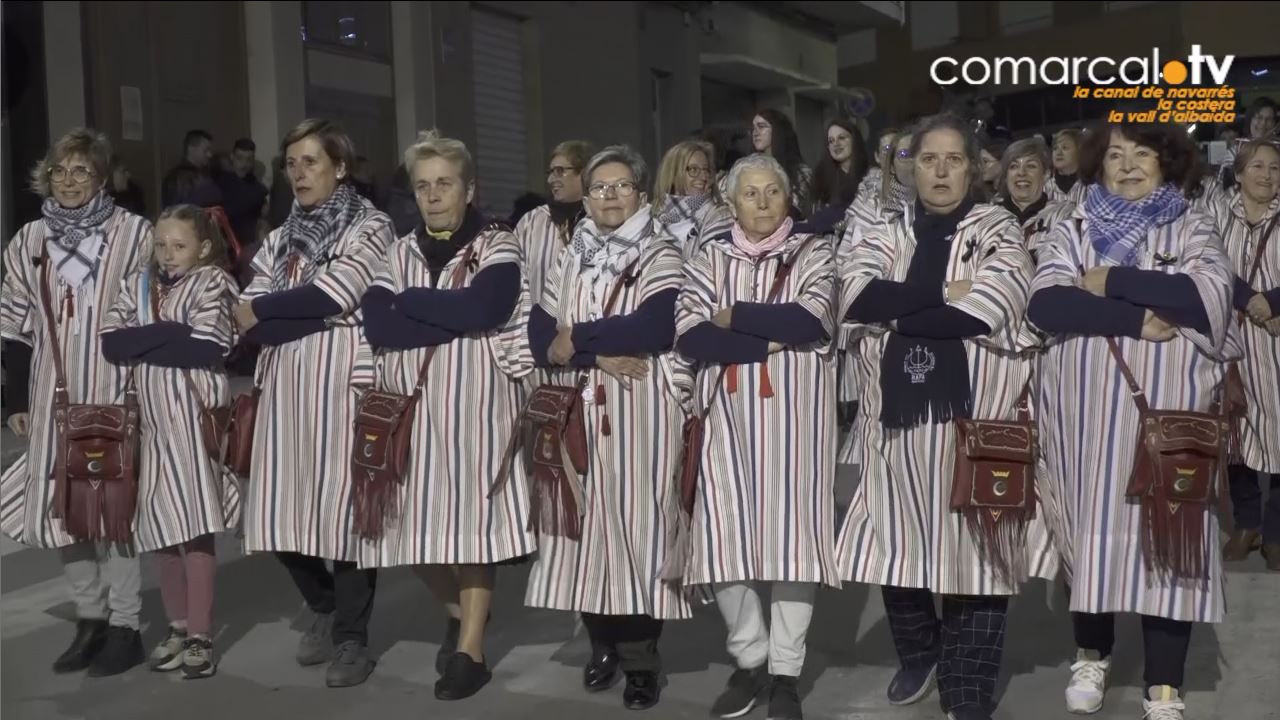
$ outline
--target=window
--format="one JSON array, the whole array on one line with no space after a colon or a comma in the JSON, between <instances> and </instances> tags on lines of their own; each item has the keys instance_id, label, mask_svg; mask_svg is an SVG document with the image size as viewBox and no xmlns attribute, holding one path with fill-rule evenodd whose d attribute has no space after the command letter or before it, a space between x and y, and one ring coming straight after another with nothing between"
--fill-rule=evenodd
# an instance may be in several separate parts
<instances>
[{"instance_id":1,"label":"window","mask_svg":"<svg viewBox=\"0 0 1280 720\"><path fill-rule=\"evenodd\" d=\"M391 58L390 7L389 2L303 2L303 17L302 38L307 45L334 49L388 62Z\"/></svg>"},{"instance_id":2,"label":"window","mask_svg":"<svg viewBox=\"0 0 1280 720\"><path fill-rule=\"evenodd\" d=\"M526 112L528 107L525 84L525 54L520 20L472 6L471 19L476 144L473 150L477 166L477 204L491 217L509 216L516 198L528 191L528 173L529 153Z\"/></svg>"}]
</instances>

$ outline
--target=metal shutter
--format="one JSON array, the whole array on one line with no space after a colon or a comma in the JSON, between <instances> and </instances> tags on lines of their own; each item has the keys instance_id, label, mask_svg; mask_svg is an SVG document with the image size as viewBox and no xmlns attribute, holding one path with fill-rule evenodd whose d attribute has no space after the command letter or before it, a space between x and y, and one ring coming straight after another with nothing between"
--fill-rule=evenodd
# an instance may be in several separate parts
<instances>
[{"instance_id":1,"label":"metal shutter","mask_svg":"<svg viewBox=\"0 0 1280 720\"><path fill-rule=\"evenodd\" d=\"M472 6L473 74L476 130L477 204L488 216L506 218L511 214L514 200L527 191L528 147L526 132L526 103L520 21Z\"/></svg>"}]
</instances>

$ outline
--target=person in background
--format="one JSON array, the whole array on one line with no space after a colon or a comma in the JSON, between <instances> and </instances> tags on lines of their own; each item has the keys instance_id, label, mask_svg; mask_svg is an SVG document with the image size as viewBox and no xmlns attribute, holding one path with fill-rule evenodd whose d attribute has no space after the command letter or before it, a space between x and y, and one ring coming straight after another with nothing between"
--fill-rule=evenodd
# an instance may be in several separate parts
<instances>
[{"instance_id":1,"label":"person in background","mask_svg":"<svg viewBox=\"0 0 1280 720\"><path fill-rule=\"evenodd\" d=\"M1053 174L1052 181L1045 186L1050 202L1067 201L1076 205L1082 198L1086 187L1079 177L1079 157L1084 135L1080 129L1066 128L1054 134L1052 144L1052 156Z\"/></svg>"},{"instance_id":2,"label":"person in background","mask_svg":"<svg viewBox=\"0 0 1280 720\"><path fill-rule=\"evenodd\" d=\"M259 247L258 229L269 191L254 172L256 161L256 145L250 138L240 138L235 141L230 158L230 171L218 173L216 177L222 193L224 209L242 252L237 270L246 269Z\"/></svg>"},{"instance_id":3,"label":"person in background","mask_svg":"<svg viewBox=\"0 0 1280 720\"><path fill-rule=\"evenodd\" d=\"M402 237L414 231L422 221L410 183L408 172L402 162L396 169L376 205L391 218L398 238Z\"/></svg>"},{"instance_id":4,"label":"person in background","mask_svg":"<svg viewBox=\"0 0 1280 720\"><path fill-rule=\"evenodd\" d=\"M851 121L836 118L827 125L827 152L819 163L814 174L814 209L837 207L842 215L855 198L868 171L868 160L864 143L860 132Z\"/></svg>"},{"instance_id":5,"label":"person in background","mask_svg":"<svg viewBox=\"0 0 1280 720\"><path fill-rule=\"evenodd\" d=\"M673 146L664 156L655 179L653 194L653 213L655 229L673 238L684 257L688 258L695 253L701 237L705 237L709 221L714 213L727 222L731 220L726 208L722 205L714 182L715 172L711 163L715 152L710 144L695 140L687 140Z\"/></svg>"},{"instance_id":6,"label":"person in background","mask_svg":"<svg viewBox=\"0 0 1280 720\"><path fill-rule=\"evenodd\" d=\"M1014 215L1026 241L1028 250L1036 259L1038 243L1053 226L1070 215L1075 205L1069 202L1050 202L1046 191L1050 162L1049 150L1039 135L1013 142L1004 153L996 202Z\"/></svg>"},{"instance_id":7,"label":"person in background","mask_svg":"<svg viewBox=\"0 0 1280 720\"><path fill-rule=\"evenodd\" d=\"M993 202L997 192L996 188L1000 178L1001 160L1008 145L1008 141L1001 139L992 139L982 142L980 156L980 182L974 184L975 190L975 198L981 202Z\"/></svg>"},{"instance_id":8,"label":"person in background","mask_svg":"<svg viewBox=\"0 0 1280 720\"><path fill-rule=\"evenodd\" d=\"M213 136L205 130L195 129L187 131L183 143L183 159L165 175L161 190L161 204L165 207L184 203L206 208L223 205L222 191L214 179L212 166L213 154L212 148Z\"/></svg>"},{"instance_id":9,"label":"person in background","mask_svg":"<svg viewBox=\"0 0 1280 720\"><path fill-rule=\"evenodd\" d=\"M141 572L133 543L73 537L66 529L68 518L55 518L53 475L59 442L55 425L55 355L64 359L68 398L71 403L118 404L123 399L130 371L104 361L98 327L99 317L114 305L127 279L146 266L152 254L153 230L148 220L117 207L103 188L109 177L110 144L104 135L89 129L74 129L56 141L32 174L32 187L43 200L43 218L23 226L5 248L3 285L0 294L0 336L4 338L6 366L13 370L34 361L26 387L29 408L12 398L8 426L27 448L0 477L0 532L26 546L58 549L76 617L76 637L52 665L56 674L88 669L90 676L118 675L145 661L139 628ZM46 282L54 305L46 311L41 300L41 285ZM58 326L56 344L46 318L50 314Z\"/></svg>"},{"instance_id":10,"label":"person in background","mask_svg":"<svg viewBox=\"0 0 1280 720\"><path fill-rule=\"evenodd\" d=\"M751 126L751 142L754 152L772 156L783 167L791 188L790 211L794 219L801 219L809 216L813 208L813 171L804 161L792 122L784 113L771 107L759 111L753 118ZM721 188L721 195L725 196L725 188Z\"/></svg>"},{"instance_id":11,"label":"person in background","mask_svg":"<svg viewBox=\"0 0 1280 720\"><path fill-rule=\"evenodd\" d=\"M269 192L267 217L269 229L273 231L282 226L291 213L294 201L294 196L292 186L285 168L285 157L281 155L275 157L272 163L273 170L271 186Z\"/></svg>"},{"instance_id":12,"label":"person in background","mask_svg":"<svg viewBox=\"0 0 1280 720\"><path fill-rule=\"evenodd\" d=\"M132 177L126 165L118 155L112 155L110 163L110 180L107 186L107 191L112 197L117 207L122 208L137 215L146 217L146 208L145 197L142 189Z\"/></svg>"},{"instance_id":13,"label":"person in background","mask_svg":"<svg viewBox=\"0 0 1280 720\"><path fill-rule=\"evenodd\" d=\"M530 212L516 224L514 232L525 255L525 272L528 278L531 303L534 307L540 302L545 279L558 264L560 256L569 246L575 225L586 214L583 205L584 194L581 173L594 151L589 141L569 140L560 143L552 149L546 176L551 198L549 203Z\"/></svg>"},{"instance_id":14,"label":"person in background","mask_svg":"<svg viewBox=\"0 0 1280 720\"><path fill-rule=\"evenodd\" d=\"M378 198L376 184L371 165L367 157L359 155L356 160L356 166L352 175L352 185L359 195L372 203Z\"/></svg>"},{"instance_id":15,"label":"person in background","mask_svg":"<svg viewBox=\"0 0 1280 720\"><path fill-rule=\"evenodd\" d=\"M1235 527L1222 553L1227 562L1241 562L1260 546L1268 569L1280 571L1280 393L1280 274L1280 144L1255 139L1243 145L1235 157L1236 192L1230 194L1216 216L1217 227L1235 273L1233 300L1244 345L1244 359L1237 364L1247 403L1245 415L1239 422L1239 452L1228 472ZM1269 498L1264 502L1260 485L1269 486Z\"/></svg>"},{"instance_id":16,"label":"person in background","mask_svg":"<svg viewBox=\"0 0 1280 720\"><path fill-rule=\"evenodd\" d=\"M1234 169L1235 157L1244 142L1268 138L1275 138L1280 127L1277 117L1280 107L1271 97L1260 97L1249 105L1245 118L1244 125L1247 134L1242 138L1238 138L1228 146L1227 155L1219 172L1219 183L1224 190L1232 189L1236 183L1236 175Z\"/></svg>"},{"instance_id":17,"label":"person in background","mask_svg":"<svg viewBox=\"0 0 1280 720\"><path fill-rule=\"evenodd\" d=\"M513 207L512 212L507 221L509 226L514 227L528 214L534 210L546 204L547 200L541 195L535 192L526 192L516 198L513 202Z\"/></svg>"},{"instance_id":18,"label":"person in background","mask_svg":"<svg viewBox=\"0 0 1280 720\"><path fill-rule=\"evenodd\" d=\"M890 127L883 130L878 134L870 166L860 183L855 197L867 198L880 192L882 187L883 172L882 168L890 163L894 150L894 140L899 131L895 128Z\"/></svg>"}]
</instances>

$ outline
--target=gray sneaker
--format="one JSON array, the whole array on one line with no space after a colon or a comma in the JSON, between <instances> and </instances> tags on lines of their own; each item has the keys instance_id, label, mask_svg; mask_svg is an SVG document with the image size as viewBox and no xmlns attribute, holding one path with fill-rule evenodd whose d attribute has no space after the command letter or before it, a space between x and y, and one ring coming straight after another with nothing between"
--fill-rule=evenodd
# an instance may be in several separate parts
<instances>
[{"instance_id":1,"label":"gray sneaker","mask_svg":"<svg viewBox=\"0 0 1280 720\"><path fill-rule=\"evenodd\" d=\"M305 631L299 642L296 658L298 663L303 666L317 665L329 661L333 654L333 644L331 636L334 619L333 613L321 614L316 613L310 625Z\"/></svg>"},{"instance_id":2,"label":"gray sneaker","mask_svg":"<svg viewBox=\"0 0 1280 720\"><path fill-rule=\"evenodd\" d=\"M363 645L356 641L347 641L338 646L335 656L326 673L326 685L331 688L352 687L362 684L372 672L376 663L369 657L367 648Z\"/></svg>"}]
</instances>

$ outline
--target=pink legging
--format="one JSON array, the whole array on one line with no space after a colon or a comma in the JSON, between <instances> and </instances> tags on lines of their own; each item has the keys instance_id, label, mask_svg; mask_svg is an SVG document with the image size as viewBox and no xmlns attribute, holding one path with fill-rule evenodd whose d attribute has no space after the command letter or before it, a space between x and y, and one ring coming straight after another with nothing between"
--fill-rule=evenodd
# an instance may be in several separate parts
<instances>
[{"instance_id":1,"label":"pink legging","mask_svg":"<svg viewBox=\"0 0 1280 720\"><path fill-rule=\"evenodd\" d=\"M181 545L174 546L155 552L159 570L162 599L170 622L186 622L188 633L209 635L211 631L216 563L214 536L206 534Z\"/></svg>"}]
</instances>

